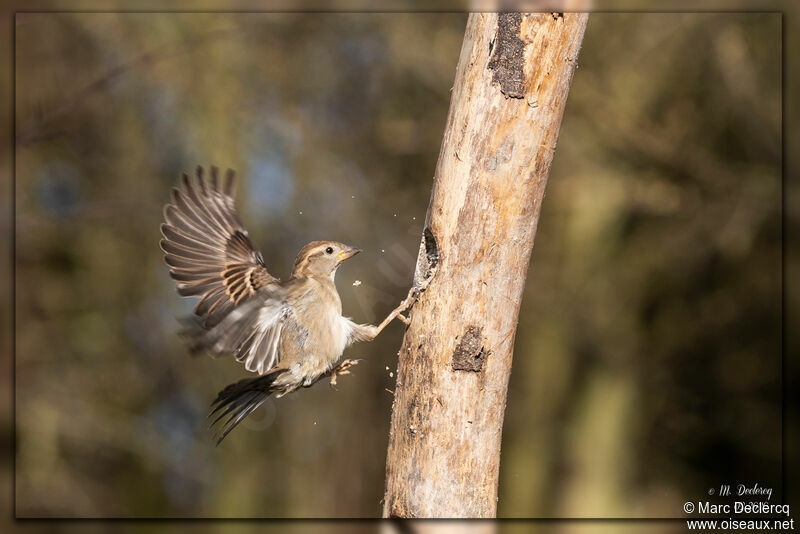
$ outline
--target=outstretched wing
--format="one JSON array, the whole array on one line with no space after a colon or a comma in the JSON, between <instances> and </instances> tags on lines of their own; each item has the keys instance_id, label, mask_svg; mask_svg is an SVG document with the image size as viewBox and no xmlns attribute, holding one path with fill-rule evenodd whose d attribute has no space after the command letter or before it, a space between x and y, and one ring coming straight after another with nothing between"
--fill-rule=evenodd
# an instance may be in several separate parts
<instances>
[{"instance_id":1,"label":"outstretched wing","mask_svg":"<svg viewBox=\"0 0 800 534\"><path fill-rule=\"evenodd\" d=\"M182 189L173 188L172 201L164 207L165 223L160 227L164 238L161 243L172 278L178 282L178 291L182 296L201 296L194 312L203 319L204 327L213 327L237 305L254 295L260 289L277 281L266 269L261 254L255 251L236 213L233 197L234 185L234 171L227 171L223 187L219 183L218 170L212 166L210 181L205 181L202 168L198 167L195 185L184 173Z\"/></svg>"},{"instance_id":2,"label":"outstretched wing","mask_svg":"<svg viewBox=\"0 0 800 534\"><path fill-rule=\"evenodd\" d=\"M198 322L192 326L196 349L207 349L214 355L233 353L239 361L245 361L247 369L264 374L277 362L277 348L284 312L280 304L283 300L277 278L269 274L260 253L254 249L236 211L233 198L235 181L234 171L228 170L221 184L217 167L211 167L209 180L205 179L203 169L198 166L194 182L184 173L181 188L173 188L171 201L164 209L165 223L160 226L164 238L160 242L172 278L176 280L179 293L184 296L196 296L200 298L194 310ZM227 332L220 328L224 323Z\"/></svg>"}]
</instances>

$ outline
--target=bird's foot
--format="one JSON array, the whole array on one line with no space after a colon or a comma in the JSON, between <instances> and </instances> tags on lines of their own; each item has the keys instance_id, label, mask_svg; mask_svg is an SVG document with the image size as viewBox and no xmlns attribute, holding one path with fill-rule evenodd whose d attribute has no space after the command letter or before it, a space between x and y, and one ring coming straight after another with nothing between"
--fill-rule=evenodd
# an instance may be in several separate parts
<instances>
[{"instance_id":1,"label":"bird's foot","mask_svg":"<svg viewBox=\"0 0 800 534\"><path fill-rule=\"evenodd\" d=\"M343 361L338 365L330 371L330 385L335 388L337 384L337 378L338 376L350 374L349 369L357 364L362 360L358 359L354 360L352 359L348 359Z\"/></svg>"},{"instance_id":2,"label":"bird's foot","mask_svg":"<svg viewBox=\"0 0 800 534\"><path fill-rule=\"evenodd\" d=\"M388 315L381 324L376 327L375 336L377 336L390 322L396 318L400 319L405 325L410 325L410 319L401 314L403 312L411 308L416 302L419 296L420 292L418 288L412 286L406 298L401 302L399 306Z\"/></svg>"}]
</instances>

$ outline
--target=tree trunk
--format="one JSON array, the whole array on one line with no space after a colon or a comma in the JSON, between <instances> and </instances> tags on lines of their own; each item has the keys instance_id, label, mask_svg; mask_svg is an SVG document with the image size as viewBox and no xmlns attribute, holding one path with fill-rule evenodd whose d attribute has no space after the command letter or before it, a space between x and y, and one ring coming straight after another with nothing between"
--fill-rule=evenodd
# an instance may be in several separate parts
<instances>
[{"instance_id":1,"label":"tree trunk","mask_svg":"<svg viewBox=\"0 0 800 534\"><path fill-rule=\"evenodd\" d=\"M426 288L415 305L401 350L389 440L384 517L494 517L496 513L501 434L518 314L546 182L567 97L588 15L576 13L486 13L469 15L415 275L415 286Z\"/></svg>"}]
</instances>

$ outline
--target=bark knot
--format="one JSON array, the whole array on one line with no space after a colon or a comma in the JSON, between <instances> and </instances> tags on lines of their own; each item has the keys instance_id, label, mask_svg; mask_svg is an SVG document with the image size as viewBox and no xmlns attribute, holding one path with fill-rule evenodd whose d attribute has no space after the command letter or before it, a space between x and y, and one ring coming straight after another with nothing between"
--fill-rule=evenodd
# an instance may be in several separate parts
<instances>
[{"instance_id":1,"label":"bark knot","mask_svg":"<svg viewBox=\"0 0 800 534\"><path fill-rule=\"evenodd\" d=\"M523 98L525 93L524 58L524 42L520 36L520 32L522 17L521 13L500 13L498 19L497 33L495 38L490 45L491 57L487 67L493 71L492 81L499 84L501 92L507 97L514 98Z\"/></svg>"},{"instance_id":2,"label":"bark knot","mask_svg":"<svg viewBox=\"0 0 800 534\"><path fill-rule=\"evenodd\" d=\"M488 355L488 351L484 348L484 342L481 327L474 325L469 325L462 336L452 355L452 366L453 370L481 372L483 367L484 361Z\"/></svg>"}]
</instances>

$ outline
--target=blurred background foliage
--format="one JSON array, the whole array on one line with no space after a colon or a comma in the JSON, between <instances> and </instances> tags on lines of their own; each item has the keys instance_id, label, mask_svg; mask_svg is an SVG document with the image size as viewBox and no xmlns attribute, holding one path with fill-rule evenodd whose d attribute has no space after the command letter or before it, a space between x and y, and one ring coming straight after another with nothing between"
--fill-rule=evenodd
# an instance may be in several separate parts
<instances>
[{"instance_id":1,"label":"blurred background foliage","mask_svg":"<svg viewBox=\"0 0 800 534\"><path fill-rule=\"evenodd\" d=\"M467 15L463 14L186 14L18 13L16 17L16 514L28 517L368 517L379 516L394 374L403 325L395 324L372 344L355 345L345 355L365 360L333 391L324 384L266 404L216 449L206 427L207 405L220 388L245 375L233 360L192 359L175 331L194 303L177 297L158 248L161 209L180 173L200 164L235 168L240 176L240 215L274 275L287 276L297 249L312 239L337 239L367 250L338 272L344 312L359 321L376 321L404 296L411 278ZM499 508L500 517L675 517L684 501L722 483L747 482L780 489L781 18L779 14L595 14L590 19L548 186L520 318L504 433Z\"/></svg>"}]
</instances>

